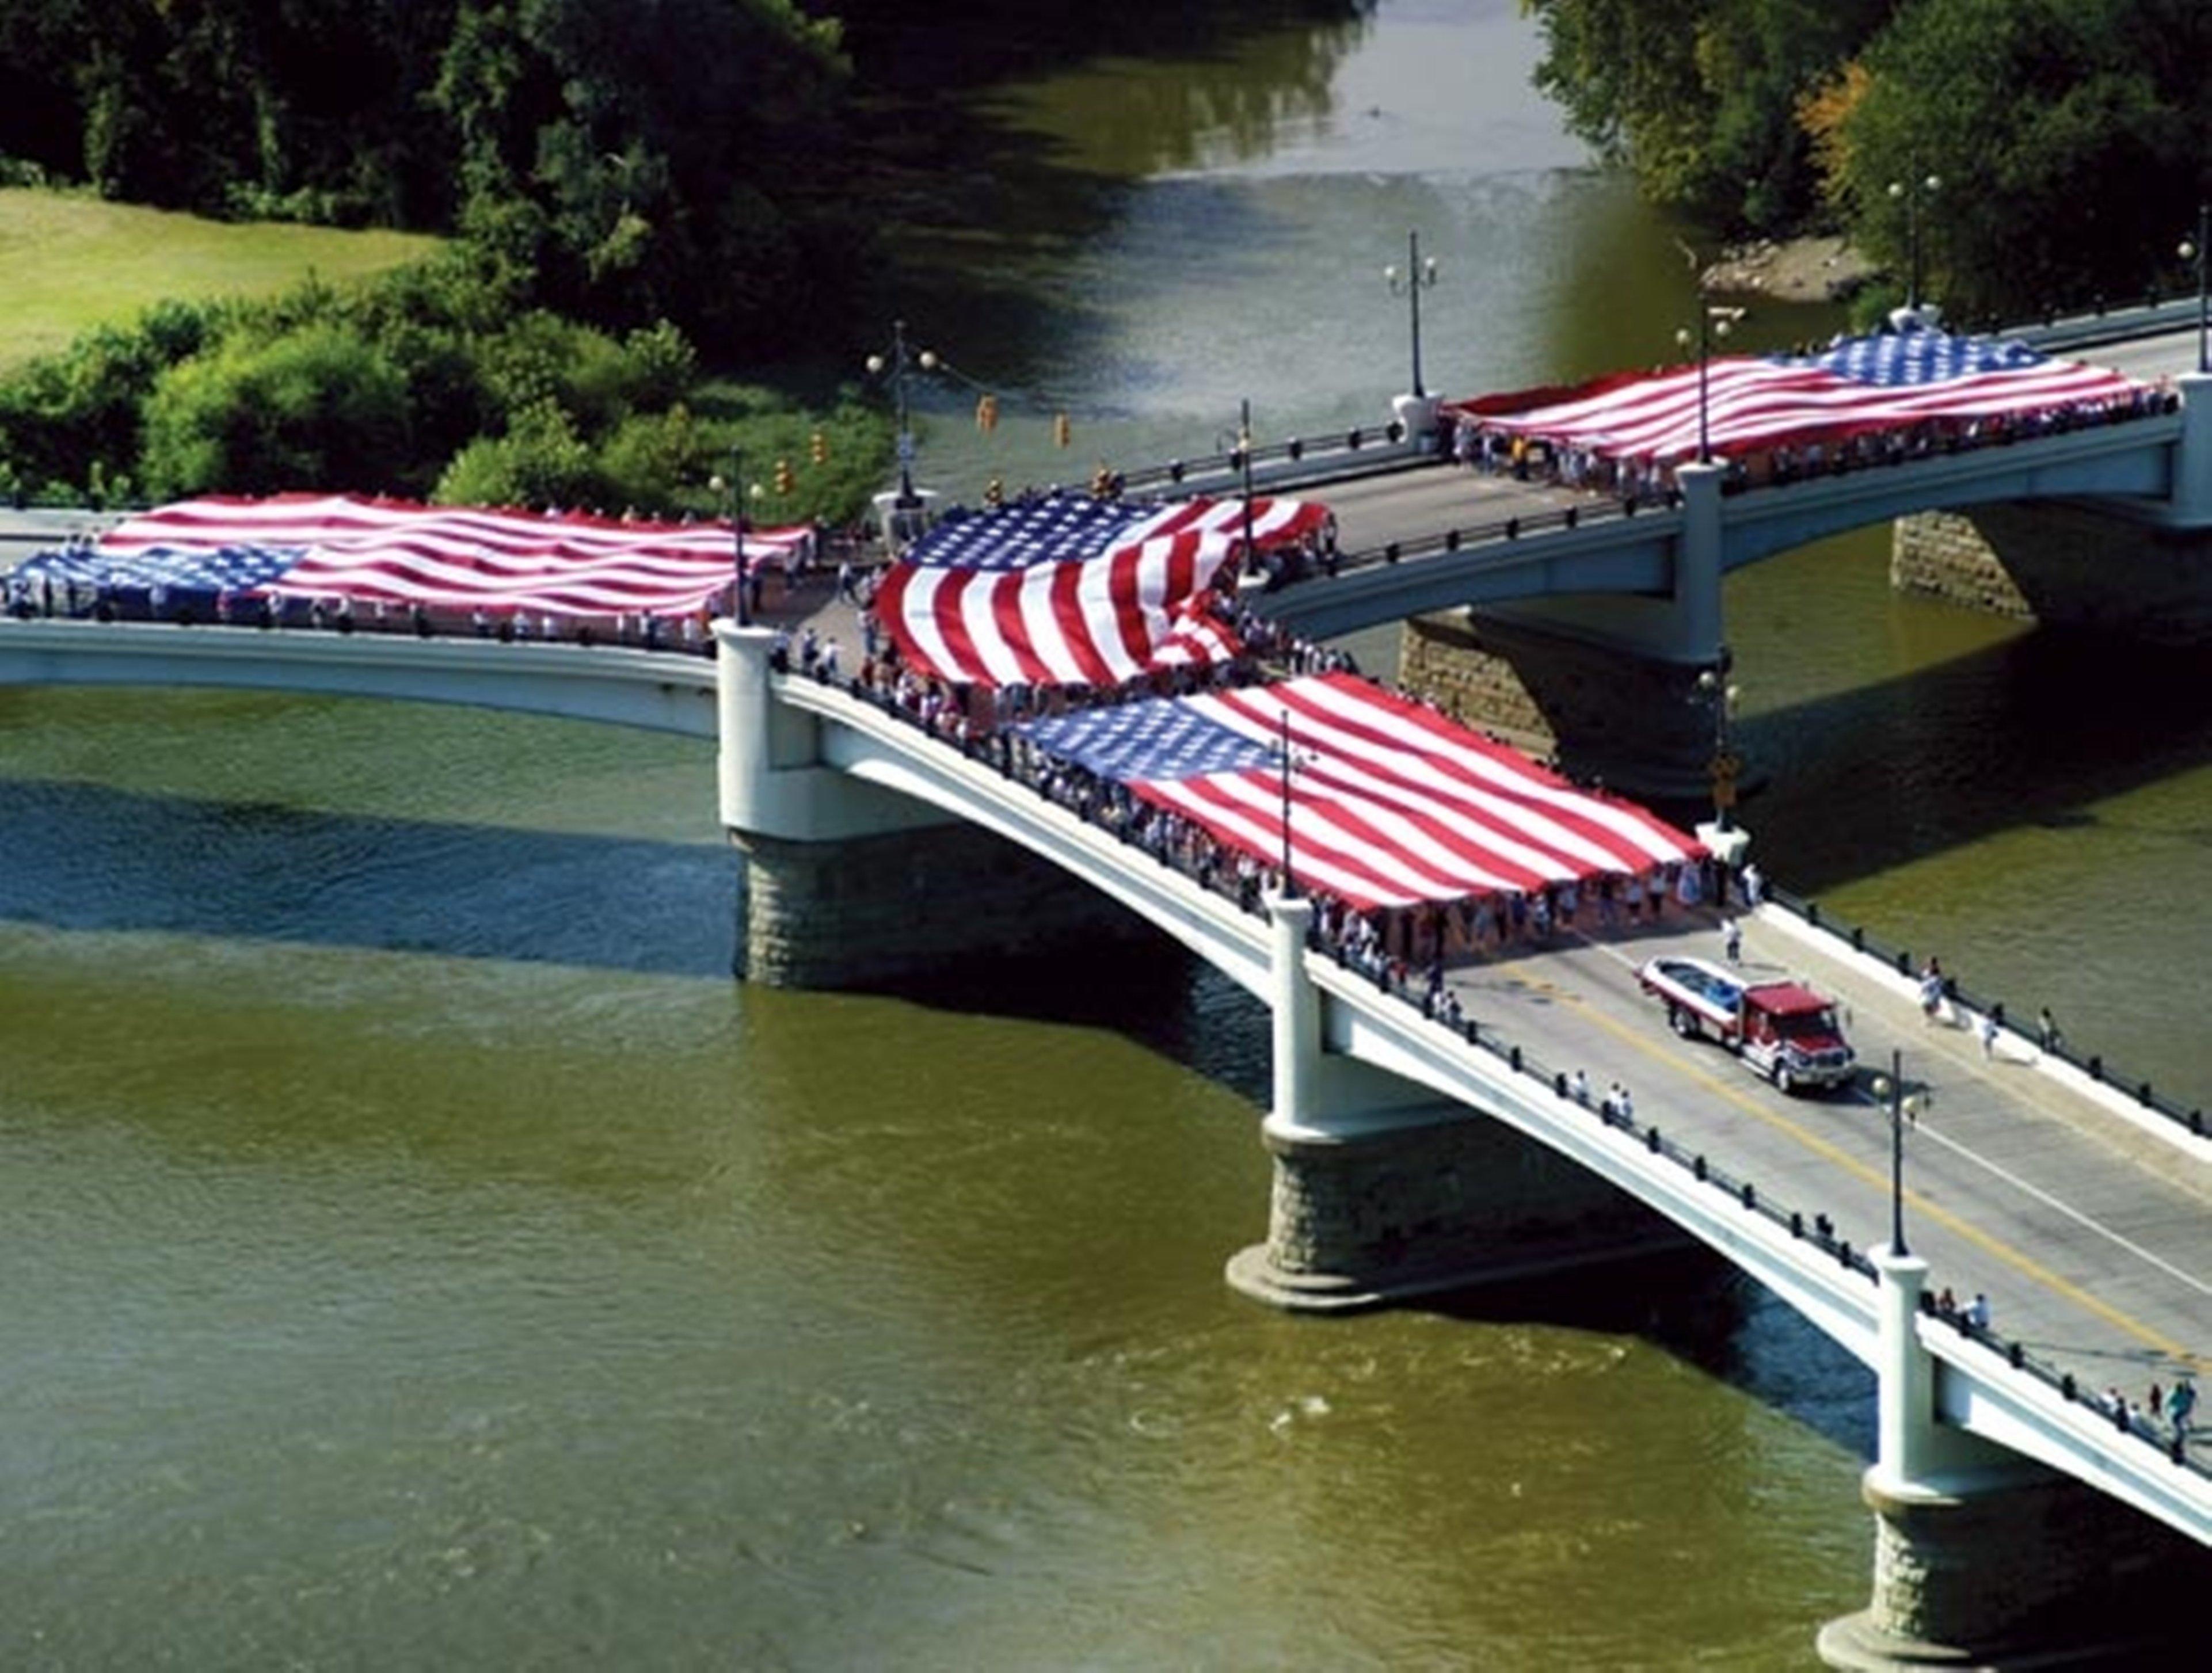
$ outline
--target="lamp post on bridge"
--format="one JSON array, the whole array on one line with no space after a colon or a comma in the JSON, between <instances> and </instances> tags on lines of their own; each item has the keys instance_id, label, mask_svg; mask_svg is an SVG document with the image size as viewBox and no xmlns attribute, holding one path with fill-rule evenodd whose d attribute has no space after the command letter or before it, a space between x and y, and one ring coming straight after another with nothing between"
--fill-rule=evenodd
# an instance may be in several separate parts
<instances>
[{"instance_id":1,"label":"lamp post on bridge","mask_svg":"<svg viewBox=\"0 0 2212 1673\"><path fill-rule=\"evenodd\" d=\"M1887 187L1887 195L1893 201L1901 201L1905 208L1908 254L1908 284L1907 311L1917 324L1921 302L1922 260L1921 256L1920 208L1923 198L1941 190L1941 179L1932 173L1920 177L1917 170L1908 181L1892 181Z\"/></svg>"},{"instance_id":2,"label":"lamp post on bridge","mask_svg":"<svg viewBox=\"0 0 2212 1673\"><path fill-rule=\"evenodd\" d=\"M1698 369L1698 464L1711 464L1710 433L1710 387L1709 367L1713 338L1725 338L1747 312L1741 306L1713 304L1709 300L1701 275L1698 284L1697 330L1694 338ZM1682 326L1676 330L1677 346L1687 349L1694 340L1688 328ZM1693 268L1697 265L1693 252L1691 257Z\"/></svg>"},{"instance_id":3,"label":"lamp post on bridge","mask_svg":"<svg viewBox=\"0 0 2212 1673\"><path fill-rule=\"evenodd\" d=\"M2197 234L2193 240L2185 238L2177 250L2183 261L2193 264L2197 271L2198 296L2197 319L2197 370L2200 374L2212 372L2212 345L2208 345L2208 324L2212 322L2212 267L2207 267L2212 261L2212 203L2199 203Z\"/></svg>"},{"instance_id":4,"label":"lamp post on bridge","mask_svg":"<svg viewBox=\"0 0 2212 1673\"><path fill-rule=\"evenodd\" d=\"M1280 769L1280 811L1282 845L1280 895L1285 901L1299 898L1293 870L1294 852L1291 824L1293 774L1305 765L1305 759L1294 749L1289 710L1286 705L1279 714L1279 738L1276 751Z\"/></svg>"},{"instance_id":5,"label":"lamp post on bridge","mask_svg":"<svg viewBox=\"0 0 2212 1673\"><path fill-rule=\"evenodd\" d=\"M1732 665L1732 652L1724 645L1718 648L1714 664L1698 673L1696 689L1712 706L1714 728L1713 753L1709 765L1716 828L1725 834L1730 828L1730 815L1736 800L1736 780L1741 770L1741 761L1730 749L1729 724L1733 709L1741 694L1740 688L1727 680Z\"/></svg>"},{"instance_id":6,"label":"lamp post on bridge","mask_svg":"<svg viewBox=\"0 0 2212 1673\"><path fill-rule=\"evenodd\" d=\"M906 342L904 320L895 320L893 343L890 356L872 353L864 362L871 376L888 376L892 385L897 416L897 451L900 470L899 508L910 509L920 503L912 482L911 466L915 452L907 385L911 369L930 373L939 367L939 357L929 349L910 351Z\"/></svg>"},{"instance_id":7,"label":"lamp post on bridge","mask_svg":"<svg viewBox=\"0 0 2212 1673\"><path fill-rule=\"evenodd\" d=\"M709 479L710 490L727 493L733 542L734 620L740 627L751 627L747 552L745 549L745 488L744 482L741 447L734 443L730 448L730 469L726 480L719 472ZM750 492L759 494L759 485L754 484Z\"/></svg>"},{"instance_id":8,"label":"lamp post on bridge","mask_svg":"<svg viewBox=\"0 0 2212 1673\"><path fill-rule=\"evenodd\" d=\"M1908 1124L1916 1124L1923 1104L1918 1095L1907 1096L1901 1070L1901 1051L1893 1048L1891 1069L1887 1076L1875 1075L1871 1086L1877 1098L1887 1106L1891 1130L1891 1232L1888 1248L1892 1258L1905 1258L1909 1253L1905 1239L1903 1170L1904 1161L1904 1130Z\"/></svg>"},{"instance_id":9,"label":"lamp post on bridge","mask_svg":"<svg viewBox=\"0 0 2212 1673\"><path fill-rule=\"evenodd\" d=\"M1408 233L1408 263L1403 273L1394 263L1384 267L1386 286L1393 295L1403 294L1408 298L1411 350L1412 395L1418 401L1426 397L1422 375L1420 336L1420 296L1423 289L1434 288L1439 278L1438 264L1432 257L1425 263L1419 254L1418 230Z\"/></svg>"},{"instance_id":10,"label":"lamp post on bridge","mask_svg":"<svg viewBox=\"0 0 2212 1673\"><path fill-rule=\"evenodd\" d=\"M1255 532L1253 468L1253 446L1249 397L1241 399L1239 425L1233 440L1233 455L1239 472L1242 512L1243 555L1238 567L1242 573L1249 575L1258 572L1258 558L1255 546Z\"/></svg>"}]
</instances>

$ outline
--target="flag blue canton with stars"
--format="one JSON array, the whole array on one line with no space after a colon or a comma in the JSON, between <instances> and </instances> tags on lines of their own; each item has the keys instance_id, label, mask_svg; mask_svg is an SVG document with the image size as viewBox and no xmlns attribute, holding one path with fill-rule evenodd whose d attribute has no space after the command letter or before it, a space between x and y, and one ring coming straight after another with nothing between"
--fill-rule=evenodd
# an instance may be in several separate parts
<instances>
[{"instance_id":1,"label":"flag blue canton with stars","mask_svg":"<svg viewBox=\"0 0 2212 1673\"><path fill-rule=\"evenodd\" d=\"M1157 516L1158 508L1062 494L988 511L950 512L908 550L908 560L921 566L1012 571L1045 561L1078 561L1101 556L1121 543L1134 524Z\"/></svg>"},{"instance_id":2,"label":"flag blue canton with stars","mask_svg":"<svg viewBox=\"0 0 2212 1673\"><path fill-rule=\"evenodd\" d=\"M129 555L111 554L92 548L44 553L26 561L17 573L28 584L46 577L57 586L67 585L94 590L149 591L159 585L174 592L204 592L211 595L268 585L279 579L305 555L303 548L240 545L212 551L155 545Z\"/></svg>"},{"instance_id":3,"label":"flag blue canton with stars","mask_svg":"<svg viewBox=\"0 0 2212 1673\"><path fill-rule=\"evenodd\" d=\"M1921 330L1852 338L1822 355L1810 357L1776 356L1779 364L1816 368L1856 383L1883 387L1924 386L1999 373L2028 370L2045 363L2045 357L2023 343L2002 339L1958 337L1939 330Z\"/></svg>"},{"instance_id":4,"label":"flag blue canton with stars","mask_svg":"<svg viewBox=\"0 0 2212 1673\"><path fill-rule=\"evenodd\" d=\"M1017 729L1051 755L1083 767L1103 778L1126 783L1159 782L1274 766L1278 752L1268 743L1247 736L1170 699L1152 699L1031 722Z\"/></svg>"}]
</instances>

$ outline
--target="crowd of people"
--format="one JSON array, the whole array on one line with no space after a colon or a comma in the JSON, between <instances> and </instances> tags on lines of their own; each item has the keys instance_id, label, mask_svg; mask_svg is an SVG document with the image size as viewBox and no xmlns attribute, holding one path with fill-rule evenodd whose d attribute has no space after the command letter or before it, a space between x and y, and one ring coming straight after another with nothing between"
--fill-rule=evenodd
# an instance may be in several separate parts
<instances>
[{"instance_id":1,"label":"crowd of people","mask_svg":"<svg viewBox=\"0 0 2212 1673\"><path fill-rule=\"evenodd\" d=\"M834 642L807 628L780 634L770 658L778 668L839 685L971 755L1251 911L1284 881L1273 859L1217 837L1203 825L1038 744L1024 723L1085 709L1261 683L1291 672L1358 671L1347 652L1307 643L1239 612L1246 652L1226 665L1176 665L1109 688L1056 684L960 685L926 675L899 658L896 646L863 619L865 656L847 679ZM1442 979L1446 965L1543 946L1574 932L1613 933L1684 918L1705 903L1723 901L1734 880L1710 858L1544 885L1365 912L1328 889L1306 887L1316 907L1316 940L1378 983L1448 1009L1457 1005Z\"/></svg>"}]
</instances>

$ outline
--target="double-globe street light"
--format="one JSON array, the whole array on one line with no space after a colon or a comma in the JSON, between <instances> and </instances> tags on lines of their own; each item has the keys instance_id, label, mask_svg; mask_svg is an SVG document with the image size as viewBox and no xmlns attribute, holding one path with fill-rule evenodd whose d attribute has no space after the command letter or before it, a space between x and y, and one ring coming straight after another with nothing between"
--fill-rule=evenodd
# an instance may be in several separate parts
<instances>
[{"instance_id":1,"label":"double-globe street light","mask_svg":"<svg viewBox=\"0 0 2212 1673\"><path fill-rule=\"evenodd\" d=\"M1698 368L1698 464L1711 464L1709 367L1713 338L1725 338L1747 312L1742 306L1714 304L1709 301L1701 279L1698 291L1697 329L1694 337L1687 327L1678 328L1675 336L1677 345L1687 349L1694 339Z\"/></svg>"},{"instance_id":2,"label":"double-globe street light","mask_svg":"<svg viewBox=\"0 0 2212 1673\"><path fill-rule=\"evenodd\" d=\"M939 356L931 349L908 350L903 320L894 321L894 336L890 355L871 354L864 362L871 376L890 378L897 412L897 451L900 470L899 509L910 510L921 503L913 486L911 469L915 448L910 427L907 383L911 372L934 373L939 367Z\"/></svg>"},{"instance_id":3,"label":"double-globe street light","mask_svg":"<svg viewBox=\"0 0 2212 1673\"><path fill-rule=\"evenodd\" d=\"M1741 694L1740 688L1727 680L1732 665L1732 654L1725 644L1719 648L1713 664L1699 671L1695 682L1699 695L1711 705L1714 728L1713 753L1709 765L1716 827L1723 833L1730 828L1730 814L1736 799L1736 781L1741 769L1741 761L1731 749L1729 730L1731 716Z\"/></svg>"},{"instance_id":4,"label":"double-globe street light","mask_svg":"<svg viewBox=\"0 0 2212 1673\"><path fill-rule=\"evenodd\" d=\"M1907 1124L1916 1124L1924 1100L1917 1094L1907 1095L1901 1070L1901 1051L1893 1049L1888 1075L1875 1074L1869 1086L1876 1099L1887 1106L1891 1131L1891 1231L1889 1252L1893 1258L1908 1255L1904 1230L1904 1130Z\"/></svg>"},{"instance_id":5,"label":"double-globe street light","mask_svg":"<svg viewBox=\"0 0 2212 1673\"><path fill-rule=\"evenodd\" d=\"M733 541L734 597L733 615L738 627L751 626L748 561L745 547L745 501L748 492L756 498L763 492L759 483L744 486L742 466L743 458L741 447L734 443L730 449L730 468L726 478L718 472L708 480L711 491L727 494Z\"/></svg>"},{"instance_id":6,"label":"double-globe street light","mask_svg":"<svg viewBox=\"0 0 2212 1673\"><path fill-rule=\"evenodd\" d=\"M1438 264L1432 257L1425 262L1419 253L1418 230L1408 233L1408 264L1402 272L1394 263L1384 267L1384 277L1390 294L1405 294L1408 300L1410 320L1412 395L1418 400L1426 398L1421 368L1420 324L1420 296L1423 289L1434 288L1439 278Z\"/></svg>"},{"instance_id":7,"label":"double-globe street light","mask_svg":"<svg viewBox=\"0 0 2212 1673\"><path fill-rule=\"evenodd\" d=\"M1940 191L1942 180L1933 172L1923 176L1916 174L1908 181L1893 181L1887 186L1887 194L1893 202L1901 201L1905 209L1908 254L1908 287L1907 308L1917 319L1921 300L1922 262L1921 251L1921 204L1923 197Z\"/></svg>"},{"instance_id":8,"label":"double-globe street light","mask_svg":"<svg viewBox=\"0 0 2212 1673\"><path fill-rule=\"evenodd\" d=\"M2200 203L2195 239L2183 239L2177 252L2184 262L2195 264L2198 292L2197 325L2198 347L2197 370L2201 374L2212 371L2212 354L2208 354L2208 324L2212 324L2212 269L2208 269L2209 252L2212 252L2212 203Z\"/></svg>"}]
</instances>

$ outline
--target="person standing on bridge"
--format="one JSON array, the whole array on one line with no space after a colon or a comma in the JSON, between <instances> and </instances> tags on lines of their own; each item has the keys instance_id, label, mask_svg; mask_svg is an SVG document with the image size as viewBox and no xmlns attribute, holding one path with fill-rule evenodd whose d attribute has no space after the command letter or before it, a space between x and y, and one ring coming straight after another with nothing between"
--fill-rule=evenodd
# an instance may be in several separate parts
<instances>
[{"instance_id":1,"label":"person standing on bridge","mask_svg":"<svg viewBox=\"0 0 2212 1673\"><path fill-rule=\"evenodd\" d=\"M2178 1381L2167 1402L2167 1409L2172 1423L2176 1445L2186 1444L2191 1420L2197 1397L2193 1385L2185 1374Z\"/></svg>"},{"instance_id":2,"label":"person standing on bridge","mask_svg":"<svg viewBox=\"0 0 2212 1673\"><path fill-rule=\"evenodd\" d=\"M1936 961L1931 958L1923 970L1919 982L1918 997L1924 1020L1932 1024L1937 1020L1943 999L1943 979Z\"/></svg>"}]
</instances>

